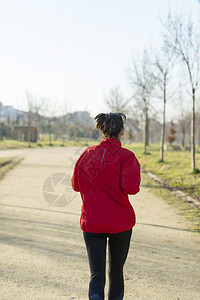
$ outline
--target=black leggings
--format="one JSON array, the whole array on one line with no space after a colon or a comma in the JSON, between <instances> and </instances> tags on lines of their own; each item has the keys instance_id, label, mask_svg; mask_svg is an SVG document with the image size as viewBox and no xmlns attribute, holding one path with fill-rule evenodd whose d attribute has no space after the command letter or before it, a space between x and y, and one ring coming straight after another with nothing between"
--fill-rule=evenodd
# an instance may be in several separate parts
<instances>
[{"instance_id":1,"label":"black leggings","mask_svg":"<svg viewBox=\"0 0 200 300\"><path fill-rule=\"evenodd\" d=\"M124 295L124 288L123 267L127 257L129 249L130 241L132 233L132 228L127 231L122 232L114 234L108 233L95 233L83 232L83 236L85 241L88 257L91 275L90 279L88 296L90 300L104 300L104 290L106 279L105 275L106 267L106 254L107 236L109 239L109 246L108 250L109 256L109 283L108 300L122 300Z\"/></svg>"}]
</instances>

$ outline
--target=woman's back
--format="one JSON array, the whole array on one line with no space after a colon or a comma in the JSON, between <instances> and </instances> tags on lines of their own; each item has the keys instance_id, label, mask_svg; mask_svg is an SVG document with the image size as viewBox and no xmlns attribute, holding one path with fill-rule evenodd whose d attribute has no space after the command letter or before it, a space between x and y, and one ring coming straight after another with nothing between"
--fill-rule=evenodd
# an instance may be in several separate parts
<instances>
[{"instance_id":1,"label":"woman's back","mask_svg":"<svg viewBox=\"0 0 200 300\"><path fill-rule=\"evenodd\" d=\"M97 127L105 137L98 145L87 148L79 158L75 166L72 178L72 186L74 190L81 193L82 202L80 223L87 250L91 276L90 279L88 295L89 299L104 300L104 291L106 279L106 253L107 237L109 240L109 284L108 299L117 299L122 300L124 295L124 290L123 267L127 257L132 233L132 228L135 224L135 214L133 208L128 199L128 194L135 194L139 192L140 180L140 164L132 151L121 147L120 137L124 134L124 123L126 116L122 113L111 113L107 114L101 113L95 117Z\"/></svg>"},{"instance_id":2,"label":"woman's back","mask_svg":"<svg viewBox=\"0 0 200 300\"><path fill-rule=\"evenodd\" d=\"M74 174L72 178L72 186L76 191L80 191L83 202L81 209L81 215L80 224L83 231L92 232L102 232L115 233L124 231L132 228L135 224L135 214L128 198L128 194L135 194L139 191L140 177L140 166L134 154L130 151L121 147L121 143L119 139L111 138L109 139L105 137L100 143L99 145L87 148L83 153L77 162L75 167Z\"/></svg>"}]
</instances>

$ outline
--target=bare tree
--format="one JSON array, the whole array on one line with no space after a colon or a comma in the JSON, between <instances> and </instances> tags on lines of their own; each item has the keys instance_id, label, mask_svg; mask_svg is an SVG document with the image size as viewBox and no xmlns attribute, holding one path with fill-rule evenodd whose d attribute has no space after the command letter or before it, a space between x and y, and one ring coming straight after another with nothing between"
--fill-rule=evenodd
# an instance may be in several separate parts
<instances>
[{"instance_id":1,"label":"bare tree","mask_svg":"<svg viewBox=\"0 0 200 300\"><path fill-rule=\"evenodd\" d=\"M178 129L181 134L181 144L183 148L185 147L186 143L186 136L188 129L190 125L189 122L189 116L187 112L185 110L181 109L180 114L180 116L178 120Z\"/></svg>"},{"instance_id":2,"label":"bare tree","mask_svg":"<svg viewBox=\"0 0 200 300\"><path fill-rule=\"evenodd\" d=\"M138 108L142 109L144 118L144 127L143 129L144 133L143 137L144 145L144 153L147 153L147 149L149 133L149 111L152 107L152 102L151 104L152 96L151 98L155 85L155 77L153 76L152 67L149 56L147 52L148 51L144 51L142 59L136 63L136 60L133 59L131 64L129 66L127 73L129 83L131 87L134 90L135 94L135 99L137 103L138 104L136 104Z\"/></svg>"},{"instance_id":3,"label":"bare tree","mask_svg":"<svg viewBox=\"0 0 200 300\"><path fill-rule=\"evenodd\" d=\"M129 109L128 105L133 98L133 96L128 99L125 100L125 99L121 91L119 86L113 87L115 88L110 89L109 94L105 99L105 102L108 108L113 112L119 112L123 113L128 114L129 110Z\"/></svg>"},{"instance_id":4,"label":"bare tree","mask_svg":"<svg viewBox=\"0 0 200 300\"><path fill-rule=\"evenodd\" d=\"M128 140L130 143L135 137L135 132L138 131L138 127L136 126L137 122L137 118L135 114L134 119L131 117L133 116L132 111L132 107L130 104L134 97L134 95L130 96L127 100L125 98L120 90L120 86L118 86L111 89L110 90L109 95L105 98L105 102L108 108L113 112L120 112L125 114L128 118L127 118L125 135L123 137L124 140Z\"/></svg>"},{"instance_id":5,"label":"bare tree","mask_svg":"<svg viewBox=\"0 0 200 300\"><path fill-rule=\"evenodd\" d=\"M1 114L2 108L2 104L0 101L0 140L2 140L2 127L3 125L1 121Z\"/></svg>"},{"instance_id":6,"label":"bare tree","mask_svg":"<svg viewBox=\"0 0 200 300\"><path fill-rule=\"evenodd\" d=\"M43 109L45 105L45 100L46 102L45 98L41 97L38 99L35 98L35 100L33 106L34 115L34 119L37 126L37 140L40 139L40 132L42 121L43 119L41 114Z\"/></svg>"},{"instance_id":7,"label":"bare tree","mask_svg":"<svg viewBox=\"0 0 200 300\"><path fill-rule=\"evenodd\" d=\"M183 90L182 84L181 83L179 94L175 105L177 106L175 107L179 107L176 114L177 117L176 118L178 122L177 125L177 132L179 139L180 142L184 150L185 147L186 149L186 145L187 143L187 148L188 150L191 142L190 137L191 128L190 130L191 121L191 117L190 110L188 104L187 97L184 96L182 92ZM188 143L188 139L189 141L189 146Z\"/></svg>"},{"instance_id":8,"label":"bare tree","mask_svg":"<svg viewBox=\"0 0 200 300\"><path fill-rule=\"evenodd\" d=\"M62 136L62 143L64 144L66 132L67 123L67 119L68 107L66 100L59 108L59 109L61 116L60 115L57 119L59 126L59 130Z\"/></svg>"},{"instance_id":9,"label":"bare tree","mask_svg":"<svg viewBox=\"0 0 200 300\"><path fill-rule=\"evenodd\" d=\"M155 57L155 61L154 63L156 67L155 74L157 85L158 88L162 95L161 97L163 102L162 119L161 137L160 140L160 162L164 162L164 151L165 133L166 113L166 107L168 88L168 84L170 80L169 76L173 66L172 57L171 53L164 51L162 51L159 56L158 53Z\"/></svg>"},{"instance_id":10,"label":"bare tree","mask_svg":"<svg viewBox=\"0 0 200 300\"><path fill-rule=\"evenodd\" d=\"M28 91L25 92L25 93L27 101L28 115L27 113L28 123L28 147L31 147L31 135L32 127L33 117L34 111L33 113L34 107L34 105L35 99L32 94Z\"/></svg>"},{"instance_id":11,"label":"bare tree","mask_svg":"<svg viewBox=\"0 0 200 300\"><path fill-rule=\"evenodd\" d=\"M199 29L194 26L193 22L189 21L186 23L184 23L183 17L176 17L172 18L170 14L168 19L165 23L164 35L164 39L166 51L171 51L181 60L187 71L188 76L189 80L192 100L191 126L191 167L194 172L195 170L195 109L196 93L198 86L200 78L200 38Z\"/></svg>"},{"instance_id":12,"label":"bare tree","mask_svg":"<svg viewBox=\"0 0 200 300\"><path fill-rule=\"evenodd\" d=\"M31 140L32 126L35 125L36 125L37 129L37 140L39 137L39 133L43 117L41 115L44 110L45 112L46 99L42 97L38 98L34 96L28 91L25 92L25 93L27 101L28 115L27 113L28 123L28 127L29 127L28 131L28 135L29 147L31 147Z\"/></svg>"},{"instance_id":13,"label":"bare tree","mask_svg":"<svg viewBox=\"0 0 200 300\"><path fill-rule=\"evenodd\" d=\"M47 124L49 140L49 145L52 146L52 135L51 137L52 131L52 123L55 119L57 110L56 109L56 102L50 102L47 98L43 98L44 102L43 114L46 118L47 120Z\"/></svg>"},{"instance_id":14,"label":"bare tree","mask_svg":"<svg viewBox=\"0 0 200 300\"><path fill-rule=\"evenodd\" d=\"M200 102L198 97L198 99L196 109L196 118L195 118L197 122L197 138L198 148L200 145Z\"/></svg>"}]
</instances>

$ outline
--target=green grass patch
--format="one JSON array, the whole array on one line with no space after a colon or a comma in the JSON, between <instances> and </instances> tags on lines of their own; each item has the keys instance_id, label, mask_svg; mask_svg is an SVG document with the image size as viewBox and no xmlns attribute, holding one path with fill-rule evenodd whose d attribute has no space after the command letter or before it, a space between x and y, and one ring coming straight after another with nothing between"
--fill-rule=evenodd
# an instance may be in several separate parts
<instances>
[{"instance_id":1,"label":"green grass patch","mask_svg":"<svg viewBox=\"0 0 200 300\"><path fill-rule=\"evenodd\" d=\"M164 162L160 162L160 148L159 144L153 144L148 147L148 151L152 155L143 155L143 144L132 144L123 146L127 148L134 152L140 163L142 168L146 171L154 174L166 182L172 187L176 187L182 190L189 195L194 198L200 200L200 174L198 171L198 167L193 173L191 170L191 155L189 151L176 151L170 150L164 152ZM200 210L192 207L189 203L185 202L178 197L174 196L168 189L162 187L152 179L147 176L146 174L142 173L142 185L150 187L152 193L168 202L170 204L178 208L178 210L184 217L186 221L190 222L193 230L200 232ZM200 156L196 153L196 165L200 167Z\"/></svg>"},{"instance_id":2,"label":"green grass patch","mask_svg":"<svg viewBox=\"0 0 200 300\"><path fill-rule=\"evenodd\" d=\"M64 147L83 146L89 146L98 144L98 141L85 139L73 140L65 141L64 143L60 140L52 140L51 144L47 138L44 138L36 143L32 142L31 143L31 148L39 148L44 147L48 148L53 147ZM0 150L12 149L29 148L29 144L30 143L17 140L12 140L4 139L0 141Z\"/></svg>"},{"instance_id":3,"label":"green grass patch","mask_svg":"<svg viewBox=\"0 0 200 300\"><path fill-rule=\"evenodd\" d=\"M3 179L3 178L9 170L13 169L14 167L20 163L23 158L17 159L13 161L11 161L12 157L7 157L3 158L0 158L0 180ZM9 163L4 165L5 162L9 162Z\"/></svg>"},{"instance_id":4,"label":"green grass patch","mask_svg":"<svg viewBox=\"0 0 200 300\"><path fill-rule=\"evenodd\" d=\"M144 155L142 152L142 145L138 144L134 145L125 145L129 149L134 152L139 160L142 167L145 171L150 172L156 175L160 178L168 183L172 187L176 187L184 191L196 199L200 200L200 175L198 167L193 173L191 170L191 157L190 152L182 150L183 151L176 151L170 150L164 152L164 162L160 162L159 158L160 152L159 144L153 144L147 148L151 155ZM200 167L200 155L196 154L196 165Z\"/></svg>"},{"instance_id":5,"label":"green grass patch","mask_svg":"<svg viewBox=\"0 0 200 300\"><path fill-rule=\"evenodd\" d=\"M195 169L191 172L194 174L200 174L200 169L196 168L193 168Z\"/></svg>"},{"instance_id":6,"label":"green grass patch","mask_svg":"<svg viewBox=\"0 0 200 300\"><path fill-rule=\"evenodd\" d=\"M0 159L0 167L7 163L9 163L12 159L12 157L3 157L1 158Z\"/></svg>"},{"instance_id":7,"label":"green grass patch","mask_svg":"<svg viewBox=\"0 0 200 300\"><path fill-rule=\"evenodd\" d=\"M16 140L2 139L4 140L0 140L0 149L9 149L24 148L28 148L28 142L24 142Z\"/></svg>"},{"instance_id":8,"label":"green grass patch","mask_svg":"<svg viewBox=\"0 0 200 300\"><path fill-rule=\"evenodd\" d=\"M189 229L197 232L200 233L200 212L199 210L194 208L189 204L185 202L178 197L174 196L168 189L160 187L160 185L150 178L144 173L142 173L142 177L141 184L142 186L150 188L151 192L156 196L161 198L167 202L168 204L172 205L176 208L178 212L185 220Z\"/></svg>"}]
</instances>

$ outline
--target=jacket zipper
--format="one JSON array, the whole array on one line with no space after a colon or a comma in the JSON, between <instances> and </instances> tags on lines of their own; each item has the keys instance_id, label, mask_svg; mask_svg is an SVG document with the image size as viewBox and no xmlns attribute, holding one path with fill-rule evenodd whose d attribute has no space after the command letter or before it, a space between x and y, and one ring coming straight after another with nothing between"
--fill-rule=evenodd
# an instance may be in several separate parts
<instances>
[{"instance_id":1,"label":"jacket zipper","mask_svg":"<svg viewBox=\"0 0 200 300\"><path fill-rule=\"evenodd\" d=\"M104 157L106 149L105 147L104 152L102 156L101 163L103 162Z\"/></svg>"}]
</instances>

